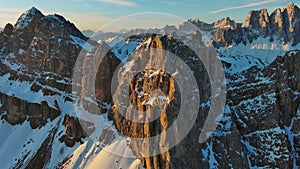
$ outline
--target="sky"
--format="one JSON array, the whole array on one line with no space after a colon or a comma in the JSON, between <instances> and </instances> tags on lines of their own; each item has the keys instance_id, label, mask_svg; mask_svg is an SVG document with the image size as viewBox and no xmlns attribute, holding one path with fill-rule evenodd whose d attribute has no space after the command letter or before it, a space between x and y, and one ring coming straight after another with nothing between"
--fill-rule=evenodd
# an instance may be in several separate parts
<instances>
[{"instance_id":1,"label":"sky","mask_svg":"<svg viewBox=\"0 0 300 169\"><path fill-rule=\"evenodd\" d=\"M0 10L0 27L4 27L7 22L14 24L19 16L25 11L33 6L40 10L43 14L52 14L56 13L62 15L67 19L74 23L80 30L84 30L89 29L95 31L99 30L99 29L107 31L117 31L121 29L129 29L133 27L142 27L144 26L159 27L167 24L170 25L176 22L173 20L182 21L181 19L176 19L176 17L187 19L193 19L197 18L208 23L221 19L228 16L238 22L244 22L249 10L258 10L266 7L271 14L275 9L284 7L290 2L292 2L300 7L300 0L7 0L0 0L1 5ZM144 13L141 15L136 13ZM117 22L121 20L123 22ZM110 25L109 27L104 25Z\"/></svg>"}]
</instances>

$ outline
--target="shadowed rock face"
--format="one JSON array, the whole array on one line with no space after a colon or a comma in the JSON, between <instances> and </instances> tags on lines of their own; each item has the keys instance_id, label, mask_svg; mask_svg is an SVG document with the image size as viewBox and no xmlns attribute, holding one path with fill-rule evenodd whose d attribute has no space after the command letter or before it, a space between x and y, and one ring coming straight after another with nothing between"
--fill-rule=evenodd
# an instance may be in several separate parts
<instances>
[{"instance_id":1,"label":"shadowed rock face","mask_svg":"<svg viewBox=\"0 0 300 169\"><path fill-rule=\"evenodd\" d=\"M298 135L292 134L296 131L299 131L299 126L297 125L299 117L299 99L298 94L292 91L298 91L300 87L298 83L299 75L299 71L293 63L299 63L299 52L291 52L282 57L278 57L272 64L263 68L254 67L239 74L228 76L230 83L228 84L231 89L228 94L228 103L231 107L234 120L242 139L250 144L248 150L249 158L251 166L266 166L284 168L292 168L294 162L298 163L299 158L293 154L299 153L298 146L294 144L294 140L298 140ZM259 84L263 78L270 79L263 83ZM279 156L275 163L272 159L275 156ZM250 146L255 149L251 151Z\"/></svg>"},{"instance_id":2,"label":"shadowed rock face","mask_svg":"<svg viewBox=\"0 0 300 169\"><path fill-rule=\"evenodd\" d=\"M242 26L242 27L250 29L259 30L259 34L264 38L269 35L270 27L269 22L269 15L267 11L267 9L263 9L259 11L250 11L246 20Z\"/></svg>"},{"instance_id":3,"label":"shadowed rock face","mask_svg":"<svg viewBox=\"0 0 300 169\"><path fill-rule=\"evenodd\" d=\"M62 17L57 15L49 16L45 16L34 7L22 14L15 25L7 24L3 32L0 33L0 47L2 47L1 54L3 56L0 71L1 75L9 76L8 80L12 81L10 85L13 85L13 81L20 83L32 83L31 88L26 92L35 94L41 91L43 97L59 96L63 94L62 92L71 92L70 80L75 62L81 48L80 46L71 41L71 36L78 36L81 38L86 39L74 25L68 22ZM51 106L46 100L44 101L31 103L27 100L23 100L24 98L8 96L5 93L1 94L3 103L2 110L7 113L4 118L12 124L18 124L24 122L27 118L33 128L44 126L49 118L52 120L60 115L61 109L57 100ZM70 100L70 97L65 97L65 101ZM33 99L31 95L26 99ZM13 69L12 65L18 66Z\"/></svg>"},{"instance_id":4,"label":"shadowed rock face","mask_svg":"<svg viewBox=\"0 0 300 169\"><path fill-rule=\"evenodd\" d=\"M27 120L30 124L33 129L40 127L41 127L46 124L48 119L52 120L56 118L60 115L60 111L50 107L49 106L46 101L41 103L42 104L31 103L27 101L19 99L15 97L6 95L7 94L0 93L0 98L3 104L0 109L1 111L6 113L1 116L1 119L5 119L8 122L13 125L20 124Z\"/></svg>"}]
</instances>

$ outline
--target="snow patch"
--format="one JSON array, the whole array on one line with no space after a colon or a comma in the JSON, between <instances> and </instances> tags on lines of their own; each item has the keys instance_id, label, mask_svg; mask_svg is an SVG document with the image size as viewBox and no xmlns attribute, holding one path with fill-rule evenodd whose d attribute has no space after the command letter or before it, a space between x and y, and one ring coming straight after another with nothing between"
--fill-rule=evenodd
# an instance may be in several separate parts
<instances>
[{"instance_id":1,"label":"snow patch","mask_svg":"<svg viewBox=\"0 0 300 169\"><path fill-rule=\"evenodd\" d=\"M76 45L78 45L84 49L89 52L91 52L94 47L92 45L85 41L75 36L70 35L70 36Z\"/></svg>"}]
</instances>

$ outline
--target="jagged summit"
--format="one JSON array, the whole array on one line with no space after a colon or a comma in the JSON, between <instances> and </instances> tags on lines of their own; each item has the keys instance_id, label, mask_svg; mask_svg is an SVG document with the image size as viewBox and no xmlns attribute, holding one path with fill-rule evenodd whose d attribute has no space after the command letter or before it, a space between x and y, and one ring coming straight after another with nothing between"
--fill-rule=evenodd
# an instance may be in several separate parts
<instances>
[{"instance_id":1,"label":"jagged summit","mask_svg":"<svg viewBox=\"0 0 300 169\"><path fill-rule=\"evenodd\" d=\"M216 28L221 28L225 29L232 28L230 29L234 30L236 29L238 24L233 20L232 20L228 17L226 17L213 23L215 29Z\"/></svg>"},{"instance_id":2,"label":"jagged summit","mask_svg":"<svg viewBox=\"0 0 300 169\"><path fill-rule=\"evenodd\" d=\"M292 2L291 2L287 4L285 8L287 9L291 9L289 10L297 8L299 9L297 5L296 5Z\"/></svg>"},{"instance_id":3,"label":"jagged summit","mask_svg":"<svg viewBox=\"0 0 300 169\"><path fill-rule=\"evenodd\" d=\"M29 13L27 12L31 13L29 12L35 12L33 13L37 12L41 12L35 7L32 7L25 12Z\"/></svg>"},{"instance_id":4,"label":"jagged summit","mask_svg":"<svg viewBox=\"0 0 300 169\"><path fill-rule=\"evenodd\" d=\"M250 10L244 23L237 23L232 20L228 17L222 19L211 24L208 24L197 19L188 21L196 25L204 31L209 31L214 35L213 44L219 46L228 46L233 43L237 44L242 43L246 44L251 42L259 37L265 38L269 38L271 41L275 40L279 40L281 44L285 44L289 43L294 46L300 42L300 10L298 6L293 3L289 3L283 8L279 8L270 14L266 8L259 10Z\"/></svg>"},{"instance_id":5,"label":"jagged summit","mask_svg":"<svg viewBox=\"0 0 300 169\"><path fill-rule=\"evenodd\" d=\"M76 26L61 16L56 14L44 16L41 11L40 11L34 7L32 7L21 15L14 26L11 24L7 24L4 29L0 34L0 49L1 47L0 55L1 55L9 59L11 63L18 65L26 65L27 72L54 72L62 76L69 76L72 72L72 68L78 55L77 52L83 49L90 51L97 45L97 42L91 41L87 42L88 38L84 36Z\"/></svg>"},{"instance_id":6,"label":"jagged summit","mask_svg":"<svg viewBox=\"0 0 300 169\"><path fill-rule=\"evenodd\" d=\"M200 28L201 30L206 31L213 31L218 29L222 29L226 30L230 29L235 30L240 24L235 22L235 21L229 18L230 17L227 17L223 18L210 24L203 21L202 21L198 18L191 20L193 19L188 20L188 22L190 22L194 24Z\"/></svg>"},{"instance_id":7,"label":"jagged summit","mask_svg":"<svg viewBox=\"0 0 300 169\"><path fill-rule=\"evenodd\" d=\"M267 27L269 22L269 15L267 9L262 9L258 11L255 11L253 10L249 12L246 21L243 23L242 27L248 28L251 27L255 29L261 29L263 27Z\"/></svg>"},{"instance_id":8,"label":"jagged summit","mask_svg":"<svg viewBox=\"0 0 300 169\"><path fill-rule=\"evenodd\" d=\"M38 8L33 7L29 9L22 14L18 19L16 25L15 23L15 28L18 29L22 29L26 27L29 23L39 19L45 16L37 9Z\"/></svg>"},{"instance_id":9,"label":"jagged summit","mask_svg":"<svg viewBox=\"0 0 300 169\"><path fill-rule=\"evenodd\" d=\"M288 20L296 20L300 17L299 14L299 7L297 6L293 3L289 3L286 7L277 9L269 15L269 14L266 8L259 10L253 10L249 11L246 21L244 22L242 27L246 27L247 28L253 26L251 27L256 28L267 27L270 21L269 20L270 17L273 18L276 16L275 21L277 24L279 21L280 20L285 19L286 22L288 22Z\"/></svg>"},{"instance_id":10,"label":"jagged summit","mask_svg":"<svg viewBox=\"0 0 300 169\"><path fill-rule=\"evenodd\" d=\"M33 31L38 31L42 32L46 34L49 33L53 35L61 35L65 34L65 35L69 34L73 36L79 37L80 39L87 40L88 38L84 36L81 32L75 25L64 18L64 17L57 14L44 15L41 11L34 7L32 7L23 13L18 19L15 25L14 26L14 31L18 33L21 38L26 39L29 35L33 35Z\"/></svg>"}]
</instances>

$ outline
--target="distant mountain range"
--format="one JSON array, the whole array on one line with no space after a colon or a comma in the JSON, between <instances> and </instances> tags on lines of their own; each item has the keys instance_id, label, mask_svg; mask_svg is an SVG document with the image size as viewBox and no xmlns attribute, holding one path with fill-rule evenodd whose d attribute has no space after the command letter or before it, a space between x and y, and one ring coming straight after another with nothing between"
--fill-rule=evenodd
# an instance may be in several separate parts
<instances>
[{"instance_id":1,"label":"distant mountain range","mask_svg":"<svg viewBox=\"0 0 300 169\"><path fill-rule=\"evenodd\" d=\"M95 35L95 32L91 30L83 30L82 33L87 37L91 37L94 33Z\"/></svg>"},{"instance_id":2,"label":"distant mountain range","mask_svg":"<svg viewBox=\"0 0 300 169\"><path fill-rule=\"evenodd\" d=\"M8 23L0 34L0 114L1 118L0 129L0 168L93 168L97 167L106 168L205 168L300 168L300 68L300 11L298 6L290 2L286 7L278 9L270 14L264 9L257 11L250 11L244 23L238 23L227 17L210 24L203 22L198 19L189 20L178 26L166 26L160 29L136 29L116 33L108 32L79 31L74 24L59 15L45 15L34 7L23 13L14 25ZM119 76L115 92L121 92L123 86L129 83L129 99L122 100L122 95L113 101L111 85L114 72L120 69L123 74L135 71L137 65L145 65L164 60L167 56L159 52L150 57L146 52L154 48L166 50L176 55L188 66L196 80L200 99L199 103L190 98L189 102L191 108L198 104L199 108L195 123L188 134L178 145L162 154L147 158L142 157L144 152L151 152L153 147L137 141L127 141L124 136L137 138L157 136L158 150L162 152L169 143L161 133L175 123L180 109L180 93L190 85L188 80L174 83L175 75L153 69L140 72L129 81ZM218 97L224 90L214 95L212 91L213 86L208 71L194 51L184 43L188 41L195 45L195 49L207 54L208 60L213 57L221 61L225 72L226 80L219 79L219 83L227 85L226 102L222 118L218 116L219 125L210 138L201 145L198 140L212 103L212 99ZM148 118L154 115L148 112L156 106L151 103L161 103L166 100L166 106L158 112L162 116L150 123L137 123L123 117L119 111L124 106L127 117L135 117L134 110L126 107L125 102L131 104L143 113L137 118ZM127 144L114 146L118 151L123 152L124 147L130 148L136 159L117 156L104 150L104 146L123 138ZM151 93L151 89L159 89L167 96L156 100L146 100ZM99 118L96 124L79 118L77 112ZM94 131L99 131L96 142L89 137ZM190 24L197 26L201 31L188 30ZM91 114L93 106L97 107L97 114ZM184 35L175 34L181 30L187 30ZM186 73L180 66L176 73ZM137 58L130 60L133 53L138 54ZM96 68L99 58L103 58L101 64ZM185 88L178 90L178 84L183 84ZM80 75L77 79L73 79L74 74ZM182 126L176 124L178 132ZM77 65L83 69L74 69ZM178 134L174 131L171 136Z\"/></svg>"},{"instance_id":3,"label":"distant mountain range","mask_svg":"<svg viewBox=\"0 0 300 169\"><path fill-rule=\"evenodd\" d=\"M258 11L250 11L245 22L243 23L237 23L233 20L227 17L211 24L207 24L196 19L197 20L190 21L203 30L210 31L214 32L214 40L217 44L222 46L226 45L226 46L230 45L234 43L247 43L247 41L252 42L253 38L255 39L259 36L265 38L270 38L270 41L279 40L283 43L291 42L294 46L300 42L300 31L299 33L300 25L300 10L297 6L291 3L284 8L277 9L269 15L267 9L263 9Z\"/></svg>"}]
</instances>

